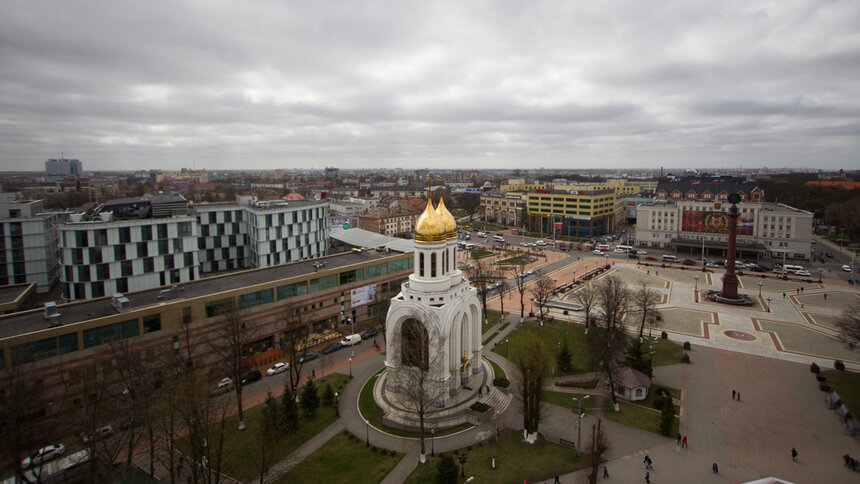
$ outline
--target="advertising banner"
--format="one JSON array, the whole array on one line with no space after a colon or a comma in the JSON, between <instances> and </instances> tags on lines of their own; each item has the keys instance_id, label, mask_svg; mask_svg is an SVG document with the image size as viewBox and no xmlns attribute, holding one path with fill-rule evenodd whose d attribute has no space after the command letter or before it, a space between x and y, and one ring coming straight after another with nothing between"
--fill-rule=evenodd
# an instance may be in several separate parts
<instances>
[{"instance_id":1,"label":"advertising banner","mask_svg":"<svg viewBox=\"0 0 860 484\"><path fill-rule=\"evenodd\" d=\"M349 217L330 217L330 232L333 233L349 229L351 225Z\"/></svg>"},{"instance_id":2,"label":"advertising banner","mask_svg":"<svg viewBox=\"0 0 860 484\"><path fill-rule=\"evenodd\" d=\"M729 218L725 212L698 211L683 211L681 230L687 232L696 232L728 234ZM754 226L752 213L744 213L739 214L737 228L737 235L748 236L753 235L753 228Z\"/></svg>"},{"instance_id":3,"label":"advertising banner","mask_svg":"<svg viewBox=\"0 0 860 484\"><path fill-rule=\"evenodd\" d=\"M365 305L374 301L376 293L376 285L369 285L359 288L353 289L350 294L351 306L354 307Z\"/></svg>"}]
</instances>

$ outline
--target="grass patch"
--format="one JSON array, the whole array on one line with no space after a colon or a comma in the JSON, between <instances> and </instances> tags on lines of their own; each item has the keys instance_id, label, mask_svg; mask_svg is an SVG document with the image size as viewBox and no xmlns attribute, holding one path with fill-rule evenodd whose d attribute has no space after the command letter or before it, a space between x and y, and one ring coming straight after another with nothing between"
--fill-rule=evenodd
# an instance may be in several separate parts
<instances>
[{"instance_id":1,"label":"grass patch","mask_svg":"<svg viewBox=\"0 0 860 484\"><path fill-rule=\"evenodd\" d=\"M238 431L238 417L234 415L226 420L224 436L223 472L242 481L256 480L259 476L254 464L259 447L258 441L262 422L263 404L243 411L247 430ZM334 407L320 406L314 416L310 418L300 411L299 428L295 433L283 436L274 443L273 448L274 456L271 462L277 462L285 458L299 447L337 420ZM342 393L349 378L340 374L333 374L315 381L321 399L326 384L332 384L333 390ZM179 442L179 448L187 448L187 442L182 438Z\"/></svg>"},{"instance_id":2,"label":"grass patch","mask_svg":"<svg viewBox=\"0 0 860 484\"><path fill-rule=\"evenodd\" d=\"M485 338L482 342L482 344L486 345L486 343L494 338L498 335L500 331L494 331L489 337Z\"/></svg>"},{"instance_id":3,"label":"grass patch","mask_svg":"<svg viewBox=\"0 0 860 484\"><path fill-rule=\"evenodd\" d=\"M825 376L827 382L833 390L837 392L847 407L856 415L860 410L860 373L858 373L842 370L824 370L820 373Z\"/></svg>"},{"instance_id":4,"label":"grass patch","mask_svg":"<svg viewBox=\"0 0 860 484\"><path fill-rule=\"evenodd\" d=\"M554 362L557 344L566 345L571 354L571 372L560 372L556 370L555 376L579 374L593 371L588 353L583 326L560 322L555 324L542 327L536 322L525 322L521 328L510 333L508 339L515 340L524 332L532 332L541 338L550 350ZM507 345L503 343L492 350L507 358Z\"/></svg>"},{"instance_id":5,"label":"grass patch","mask_svg":"<svg viewBox=\"0 0 860 484\"><path fill-rule=\"evenodd\" d=\"M491 256L494 255L492 251L477 249L476 249L471 252L470 257L473 259L478 259Z\"/></svg>"},{"instance_id":6,"label":"grass patch","mask_svg":"<svg viewBox=\"0 0 860 484\"><path fill-rule=\"evenodd\" d=\"M657 397L655 390L659 387L664 389L669 392L673 399L681 399L681 390L679 389L666 386L658 385L652 385L649 389L648 394L646 399L641 401L637 402L637 404L650 408L654 408L653 405ZM676 404L676 415L678 412Z\"/></svg>"},{"instance_id":7,"label":"grass patch","mask_svg":"<svg viewBox=\"0 0 860 484\"><path fill-rule=\"evenodd\" d=\"M504 430L496 443L494 438L466 450L467 458L465 465L465 473L467 477L474 476L476 482L492 482L509 483L550 479L555 475L571 472L585 467L585 459L576 456L574 451L546 441L542 437L533 445L523 443L520 432L512 430ZM426 464L418 466L405 482L409 484L429 484L437 482L437 467L441 454L434 457L429 456ZM493 456L495 456L496 470L491 467ZM466 480L458 477L458 484ZM460 466L455 455L458 467Z\"/></svg>"},{"instance_id":8,"label":"grass patch","mask_svg":"<svg viewBox=\"0 0 860 484\"><path fill-rule=\"evenodd\" d=\"M342 482L357 483L380 483L384 478L397 464L403 458L404 454L388 452L366 446L364 442L341 433L337 435L287 473L279 477L276 482L280 484L295 483Z\"/></svg>"},{"instance_id":9,"label":"grass patch","mask_svg":"<svg viewBox=\"0 0 860 484\"><path fill-rule=\"evenodd\" d=\"M657 346L653 355L653 367L678 364L680 363L683 350L682 346L669 340L659 339ZM645 347L645 351L647 354L647 344Z\"/></svg>"},{"instance_id":10,"label":"grass patch","mask_svg":"<svg viewBox=\"0 0 860 484\"><path fill-rule=\"evenodd\" d=\"M549 391L544 392L543 401L547 403L572 410L576 404L578 406L573 399L575 397L581 400L584 395L579 395L561 392ZM594 396L583 401L583 409L594 409L596 404L596 399Z\"/></svg>"},{"instance_id":11,"label":"grass patch","mask_svg":"<svg viewBox=\"0 0 860 484\"><path fill-rule=\"evenodd\" d=\"M504 259L503 259L496 262L497 265L515 265L523 263L526 264L531 262L531 257L523 256L516 256Z\"/></svg>"},{"instance_id":12,"label":"grass patch","mask_svg":"<svg viewBox=\"0 0 860 484\"><path fill-rule=\"evenodd\" d=\"M362 388L359 397L359 410L363 418L367 419L370 424L380 430L393 435L404 437L418 438L420 433L406 431L390 427L383 424L383 411L375 402L373 396L373 387L381 372L379 372L370 378ZM474 427L470 424L464 424L453 428L436 432L436 436L444 436L459 432ZM425 434L425 438L429 439L429 431Z\"/></svg>"},{"instance_id":13,"label":"grass patch","mask_svg":"<svg viewBox=\"0 0 860 484\"><path fill-rule=\"evenodd\" d=\"M607 398L604 407L604 416L609 420L625 425L660 434L660 429L661 413L653 408L645 408L621 401L619 401L620 412L614 412L613 402L611 398ZM679 418L676 416L673 423L672 430L670 436L677 435L679 428ZM678 407L674 405L676 415L678 412Z\"/></svg>"},{"instance_id":14,"label":"grass patch","mask_svg":"<svg viewBox=\"0 0 860 484\"><path fill-rule=\"evenodd\" d=\"M499 378L507 378L506 374L500 366L496 363L488 358L485 358L486 361L488 361L493 369L494 375L494 379Z\"/></svg>"},{"instance_id":15,"label":"grass patch","mask_svg":"<svg viewBox=\"0 0 860 484\"><path fill-rule=\"evenodd\" d=\"M470 409L474 411L482 413L486 413L490 408L488 405L481 402L476 402L470 406Z\"/></svg>"},{"instance_id":16,"label":"grass patch","mask_svg":"<svg viewBox=\"0 0 860 484\"><path fill-rule=\"evenodd\" d=\"M599 381L600 380L594 379L589 379L591 380L582 381L560 382L556 382L554 386L569 388L595 389Z\"/></svg>"}]
</instances>

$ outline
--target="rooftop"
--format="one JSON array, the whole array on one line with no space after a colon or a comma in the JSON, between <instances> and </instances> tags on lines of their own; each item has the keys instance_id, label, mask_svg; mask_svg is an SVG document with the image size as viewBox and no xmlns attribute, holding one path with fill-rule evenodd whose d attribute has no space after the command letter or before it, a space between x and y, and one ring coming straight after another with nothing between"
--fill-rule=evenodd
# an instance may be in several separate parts
<instances>
[{"instance_id":1,"label":"rooftop","mask_svg":"<svg viewBox=\"0 0 860 484\"><path fill-rule=\"evenodd\" d=\"M373 251L354 251L347 253L301 261L265 268L255 269L211 277L176 285L180 290L175 293L173 298L162 299L158 298L162 291L175 286L162 286L152 289L125 294L131 301L133 310L180 300L187 300L282 279L305 275L315 272L315 263L326 262L325 271L385 258L395 254ZM89 320L118 314L112 306L110 297L64 304L58 304L57 311L61 315L59 320L65 326ZM0 339L51 328L50 322L44 318L44 309L9 314L0 318Z\"/></svg>"}]
</instances>

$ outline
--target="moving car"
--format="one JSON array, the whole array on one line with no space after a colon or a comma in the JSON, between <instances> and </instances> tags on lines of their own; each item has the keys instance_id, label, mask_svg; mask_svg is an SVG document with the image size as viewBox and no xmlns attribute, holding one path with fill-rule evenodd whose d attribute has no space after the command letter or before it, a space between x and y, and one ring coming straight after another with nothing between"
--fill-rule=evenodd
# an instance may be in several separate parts
<instances>
[{"instance_id":1,"label":"moving car","mask_svg":"<svg viewBox=\"0 0 860 484\"><path fill-rule=\"evenodd\" d=\"M65 445L61 444L52 444L42 448L34 454L22 460L21 465L22 469L27 469L33 466L37 466L43 463L58 457L65 453Z\"/></svg>"},{"instance_id":2,"label":"moving car","mask_svg":"<svg viewBox=\"0 0 860 484\"><path fill-rule=\"evenodd\" d=\"M597 255L601 255L604 253L600 250L596 249L592 252Z\"/></svg>"},{"instance_id":3,"label":"moving car","mask_svg":"<svg viewBox=\"0 0 860 484\"><path fill-rule=\"evenodd\" d=\"M811 275L811 273L806 270L800 270L795 272L795 275L800 276L806 277L810 277Z\"/></svg>"},{"instance_id":4,"label":"moving car","mask_svg":"<svg viewBox=\"0 0 860 484\"><path fill-rule=\"evenodd\" d=\"M359 334L352 334L344 337L344 338L340 343L344 346L351 346L356 344L360 344L362 339Z\"/></svg>"},{"instance_id":5,"label":"moving car","mask_svg":"<svg viewBox=\"0 0 860 484\"><path fill-rule=\"evenodd\" d=\"M339 350L344 347L341 343L337 342L326 347L322 352L324 354L329 354Z\"/></svg>"},{"instance_id":6,"label":"moving car","mask_svg":"<svg viewBox=\"0 0 860 484\"><path fill-rule=\"evenodd\" d=\"M657 258L653 256L646 256L645 259L651 261L657 261Z\"/></svg>"},{"instance_id":7,"label":"moving car","mask_svg":"<svg viewBox=\"0 0 860 484\"><path fill-rule=\"evenodd\" d=\"M841 269L846 272L852 272L852 270L850 266L848 265L842 265Z\"/></svg>"},{"instance_id":8,"label":"moving car","mask_svg":"<svg viewBox=\"0 0 860 484\"><path fill-rule=\"evenodd\" d=\"M635 252L639 255L646 255L647 253L647 251L643 250L638 250Z\"/></svg>"},{"instance_id":9,"label":"moving car","mask_svg":"<svg viewBox=\"0 0 860 484\"><path fill-rule=\"evenodd\" d=\"M379 333L378 329L373 327L368 329L361 334L361 338L364 339L368 339L375 336Z\"/></svg>"},{"instance_id":10,"label":"moving car","mask_svg":"<svg viewBox=\"0 0 860 484\"><path fill-rule=\"evenodd\" d=\"M262 373L258 370L253 370L244 376L241 381L241 385L246 385L260 380L262 377Z\"/></svg>"},{"instance_id":11,"label":"moving car","mask_svg":"<svg viewBox=\"0 0 860 484\"><path fill-rule=\"evenodd\" d=\"M270 368L266 372L267 376L272 376L279 373L283 372L289 369L289 365L283 362L279 362Z\"/></svg>"},{"instance_id":12,"label":"moving car","mask_svg":"<svg viewBox=\"0 0 860 484\"><path fill-rule=\"evenodd\" d=\"M694 266L696 264L695 261L694 261L690 259L684 259L682 263L682 265L690 266Z\"/></svg>"},{"instance_id":13,"label":"moving car","mask_svg":"<svg viewBox=\"0 0 860 484\"><path fill-rule=\"evenodd\" d=\"M316 352L310 351L299 357L298 362L301 363L306 363L319 357L319 354Z\"/></svg>"}]
</instances>

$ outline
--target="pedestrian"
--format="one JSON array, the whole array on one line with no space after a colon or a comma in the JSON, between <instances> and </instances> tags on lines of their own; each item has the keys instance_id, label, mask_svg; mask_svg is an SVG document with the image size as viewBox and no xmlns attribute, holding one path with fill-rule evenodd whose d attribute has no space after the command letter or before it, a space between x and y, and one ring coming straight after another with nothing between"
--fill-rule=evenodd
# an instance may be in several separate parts
<instances>
[{"instance_id":1,"label":"pedestrian","mask_svg":"<svg viewBox=\"0 0 860 484\"><path fill-rule=\"evenodd\" d=\"M314 379L315 379L315 370L312 370L312 373L311 378Z\"/></svg>"},{"instance_id":2,"label":"pedestrian","mask_svg":"<svg viewBox=\"0 0 860 484\"><path fill-rule=\"evenodd\" d=\"M650 472L646 471L645 478L646 483L650 484Z\"/></svg>"},{"instance_id":3,"label":"pedestrian","mask_svg":"<svg viewBox=\"0 0 860 484\"><path fill-rule=\"evenodd\" d=\"M736 394L736 390L733 389L732 392L732 399L735 400Z\"/></svg>"},{"instance_id":4,"label":"pedestrian","mask_svg":"<svg viewBox=\"0 0 860 484\"><path fill-rule=\"evenodd\" d=\"M824 293L823 296L824 300L827 300L827 293Z\"/></svg>"},{"instance_id":5,"label":"pedestrian","mask_svg":"<svg viewBox=\"0 0 860 484\"><path fill-rule=\"evenodd\" d=\"M792 459L795 463L797 460L798 453L796 449L796 448L792 447L791 452Z\"/></svg>"},{"instance_id":6,"label":"pedestrian","mask_svg":"<svg viewBox=\"0 0 860 484\"><path fill-rule=\"evenodd\" d=\"M682 441L682 448L686 448L687 446L687 437L685 436L683 436Z\"/></svg>"},{"instance_id":7,"label":"pedestrian","mask_svg":"<svg viewBox=\"0 0 860 484\"><path fill-rule=\"evenodd\" d=\"M604 466L603 473L603 477L604 479L609 478L609 474L608 471L607 466Z\"/></svg>"},{"instance_id":8,"label":"pedestrian","mask_svg":"<svg viewBox=\"0 0 860 484\"><path fill-rule=\"evenodd\" d=\"M737 392L737 401L740 401L740 394L741 393Z\"/></svg>"},{"instance_id":9,"label":"pedestrian","mask_svg":"<svg viewBox=\"0 0 860 484\"><path fill-rule=\"evenodd\" d=\"M716 462L715 461L712 465L712 471L714 474L718 474L718 466Z\"/></svg>"},{"instance_id":10,"label":"pedestrian","mask_svg":"<svg viewBox=\"0 0 860 484\"><path fill-rule=\"evenodd\" d=\"M682 437L680 433L678 433L677 436L677 445L680 445Z\"/></svg>"},{"instance_id":11,"label":"pedestrian","mask_svg":"<svg viewBox=\"0 0 860 484\"><path fill-rule=\"evenodd\" d=\"M783 299L786 299L786 293L784 292L783 292L782 296L783 294Z\"/></svg>"},{"instance_id":12,"label":"pedestrian","mask_svg":"<svg viewBox=\"0 0 860 484\"><path fill-rule=\"evenodd\" d=\"M804 291L804 287L802 285L800 289L801 293L805 292Z\"/></svg>"},{"instance_id":13,"label":"pedestrian","mask_svg":"<svg viewBox=\"0 0 860 484\"><path fill-rule=\"evenodd\" d=\"M556 475L554 480L554 484L560 484L560 480L558 475Z\"/></svg>"},{"instance_id":14,"label":"pedestrian","mask_svg":"<svg viewBox=\"0 0 860 484\"><path fill-rule=\"evenodd\" d=\"M796 288L796 294L799 294L800 293L800 289L798 288Z\"/></svg>"}]
</instances>

